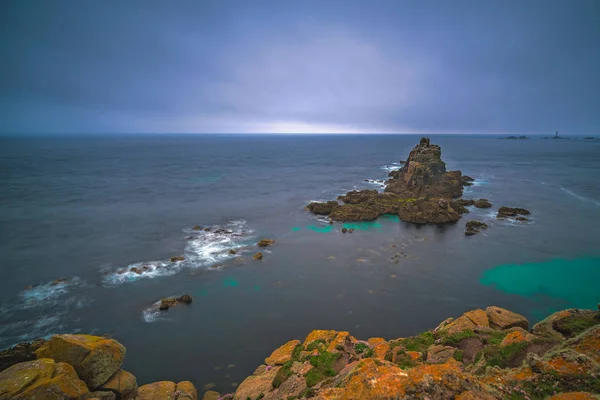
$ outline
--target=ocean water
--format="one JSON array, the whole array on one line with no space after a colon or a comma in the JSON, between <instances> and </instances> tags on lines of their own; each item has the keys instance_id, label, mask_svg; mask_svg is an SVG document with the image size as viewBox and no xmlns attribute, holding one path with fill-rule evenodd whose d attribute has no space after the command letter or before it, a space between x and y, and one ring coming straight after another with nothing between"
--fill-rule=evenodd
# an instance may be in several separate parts
<instances>
[{"instance_id":1,"label":"ocean water","mask_svg":"<svg viewBox=\"0 0 600 400\"><path fill-rule=\"evenodd\" d=\"M594 307L600 300L600 140L500 140L492 136L432 136L432 142L440 145L447 165L477 179L465 192L465 198L489 198L495 207L485 210L473 209L455 226L413 226L390 216L370 223L331 224L303 210L310 200L327 200L353 189L379 188L389 171L398 168L420 137L412 135L253 136L239 135L108 135L0 139L0 348L62 331L108 334L122 342L128 350L125 368L134 373L141 384L157 380L192 380L202 392L204 385L213 384L223 393L231 392L277 346L293 338L302 338L313 329L349 330L358 338L407 336L433 327L443 319L477 307L495 304L524 314L534 321L557 309L567 307ZM500 205L525 207L533 213L527 223L494 219ZM157 313L155 305L161 298L185 293L193 295L194 303ZM464 237L464 223L470 219L484 220L490 228L472 237ZM263 250L263 261L252 261L257 239L274 238L276 245ZM185 261L170 262L173 255L185 255ZM340 234L341 227L354 228L353 234ZM211 231L191 229L197 224ZM62 276L69 280L51 283Z\"/></svg>"}]
</instances>

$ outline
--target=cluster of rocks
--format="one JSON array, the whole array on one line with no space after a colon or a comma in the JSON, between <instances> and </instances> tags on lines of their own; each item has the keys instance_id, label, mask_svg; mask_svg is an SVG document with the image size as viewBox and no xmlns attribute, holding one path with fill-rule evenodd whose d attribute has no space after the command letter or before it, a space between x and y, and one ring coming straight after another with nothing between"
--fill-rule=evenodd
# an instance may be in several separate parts
<instances>
[{"instance_id":1,"label":"cluster of rocks","mask_svg":"<svg viewBox=\"0 0 600 400\"><path fill-rule=\"evenodd\" d=\"M531 214L529 210L522 208L514 208L503 206L499 208L497 214L497 218L500 219L509 218L513 218L518 221L527 221L527 218L523 217L523 215L529 215Z\"/></svg>"},{"instance_id":2,"label":"cluster of rocks","mask_svg":"<svg viewBox=\"0 0 600 400\"><path fill-rule=\"evenodd\" d=\"M383 193L373 190L352 191L338 197L338 201L312 202L306 207L309 211L321 215L328 215L331 221L373 221L381 215L388 214L398 215L404 221L421 224L430 223L439 224L457 221L465 208L455 209L453 199L462 195L464 187L471 185L473 178L462 175L461 171L447 171L444 163L441 158L441 150L439 146L431 144L429 138L422 138L420 142L410 153L407 159L399 170L390 172L389 178L385 183L385 189Z\"/></svg>"},{"instance_id":3,"label":"cluster of rocks","mask_svg":"<svg viewBox=\"0 0 600 400\"><path fill-rule=\"evenodd\" d=\"M487 229L488 225L482 222L474 220L473 220L466 222L466 229L465 234L466 236L470 236L480 232L480 229Z\"/></svg>"},{"instance_id":4,"label":"cluster of rocks","mask_svg":"<svg viewBox=\"0 0 600 400\"><path fill-rule=\"evenodd\" d=\"M193 384L187 381L176 383L168 381L157 382L139 387L135 376L121 368L125 358L126 348L118 342L109 338L87 335L65 335L54 335L49 341L36 341L29 345L22 344L1 353L0 392L0 400L16 399L25 400L81 400L85 399L106 400L176 400L198 400L197 391Z\"/></svg>"},{"instance_id":5,"label":"cluster of rocks","mask_svg":"<svg viewBox=\"0 0 600 400\"><path fill-rule=\"evenodd\" d=\"M275 240L271 239L261 239L257 244L258 247L263 248L267 247L272 246L275 244ZM258 252L253 255L253 260L262 260L264 256L262 252Z\"/></svg>"},{"instance_id":6,"label":"cluster of rocks","mask_svg":"<svg viewBox=\"0 0 600 400\"><path fill-rule=\"evenodd\" d=\"M247 378L238 386L236 392L222 397L233 399L314 399L325 400L358 399L457 399L464 400L485 399L593 399L600 394L600 313L590 310L569 309L554 314L529 329L529 322L524 316L499 307L491 306L484 310L480 309L470 311L455 319L449 318L430 331L411 337L388 340L381 338L371 338L365 341L358 340L347 332L328 330L314 330L303 341L291 340L277 349ZM216 399L221 394L210 392Z\"/></svg>"}]
</instances>

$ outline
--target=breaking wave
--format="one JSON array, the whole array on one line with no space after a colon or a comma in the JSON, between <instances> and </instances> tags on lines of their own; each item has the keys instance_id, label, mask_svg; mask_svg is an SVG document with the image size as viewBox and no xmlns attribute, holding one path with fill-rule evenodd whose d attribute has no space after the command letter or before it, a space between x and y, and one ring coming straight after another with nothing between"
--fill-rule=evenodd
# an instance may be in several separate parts
<instances>
[{"instance_id":1,"label":"breaking wave","mask_svg":"<svg viewBox=\"0 0 600 400\"><path fill-rule=\"evenodd\" d=\"M242 251L250 246L254 238L253 231L248 228L245 221L231 221L219 226L197 227L197 229L190 229L185 231L188 241L183 256L184 260L163 260L134 263L124 267L119 267L106 270L103 281L106 286L115 286L136 281L141 279L172 275L178 273L181 269L207 267L235 258L238 251ZM229 252L235 250L234 255Z\"/></svg>"}]
</instances>

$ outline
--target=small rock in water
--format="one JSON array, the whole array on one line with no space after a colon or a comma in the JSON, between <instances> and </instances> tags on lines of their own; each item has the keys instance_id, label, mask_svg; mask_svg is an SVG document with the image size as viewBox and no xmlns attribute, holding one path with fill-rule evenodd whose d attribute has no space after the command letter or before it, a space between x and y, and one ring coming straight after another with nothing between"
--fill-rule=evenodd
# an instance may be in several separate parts
<instances>
[{"instance_id":1,"label":"small rock in water","mask_svg":"<svg viewBox=\"0 0 600 400\"><path fill-rule=\"evenodd\" d=\"M69 278L63 277L62 278L58 278L54 280L51 282L51 286L55 286L59 284L67 283L69 280Z\"/></svg>"},{"instance_id":2,"label":"small rock in water","mask_svg":"<svg viewBox=\"0 0 600 400\"><path fill-rule=\"evenodd\" d=\"M203 229L205 230L204 231L208 232L212 229L208 227L207 227Z\"/></svg>"},{"instance_id":3,"label":"small rock in water","mask_svg":"<svg viewBox=\"0 0 600 400\"><path fill-rule=\"evenodd\" d=\"M342 228L341 231L343 233L347 233L348 231L348 229L346 228Z\"/></svg>"},{"instance_id":4,"label":"small rock in water","mask_svg":"<svg viewBox=\"0 0 600 400\"><path fill-rule=\"evenodd\" d=\"M172 256L170 259L171 263L172 262L182 261L186 259L185 258L184 256Z\"/></svg>"},{"instance_id":5,"label":"small rock in water","mask_svg":"<svg viewBox=\"0 0 600 400\"><path fill-rule=\"evenodd\" d=\"M266 247L274 245L275 241L271 239L261 239L257 244L258 247Z\"/></svg>"},{"instance_id":6,"label":"small rock in water","mask_svg":"<svg viewBox=\"0 0 600 400\"><path fill-rule=\"evenodd\" d=\"M192 229L196 231L199 231L203 229L201 226L197 225L195 225Z\"/></svg>"},{"instance_id":7,"label":"small rock in water","mask_svg":"<svg viewBox=\"0 0 600 400\"><path fill-rule=\"evenodd\" d=\"M486 199L479 199L473 203L476 208L488 208L492 207L492 205L490 201Z\"/></svg>"},{"instance_id":8,"label":"small rock in water","mask_svg":"<svg viewBox=\"0 0 600 400\"><path fill-rule=\"evenodd\" d=\"M233 249L230 249L228 252L228 254L232 255L237 254L237 251Z\"/></svg>"},{"instance_id":9,"label":"small rock in water","mask_svg":"<svg viewBox=\"0 0 600 400\"><path fill-rule=\"evenodd\" d=\"M261 252L257 252L254 256L253 254L253 259L256 260L262 260L263 258L263 254Z\"/></svg>"},{"instance_id":10,"label":"small rock in water","mask_svg":"<svg viewBox=\"0 0 600 400\"><path fill-rule=\"evenodd\" d=\"M353 233L355 229L354 228L350 228L349 230L348 228L348 233Z\"/></svg>"}]
</instances>

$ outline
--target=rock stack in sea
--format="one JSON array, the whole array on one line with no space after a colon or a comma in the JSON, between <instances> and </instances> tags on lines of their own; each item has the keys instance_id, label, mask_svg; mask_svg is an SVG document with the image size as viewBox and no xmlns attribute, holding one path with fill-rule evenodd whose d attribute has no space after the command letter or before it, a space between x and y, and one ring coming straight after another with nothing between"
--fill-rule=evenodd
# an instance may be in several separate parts
<instances>
[{"instance_id":1,"label":"rock stack in sea","mask_svg":"<svg viewBox=\"0 0 600 400\"><path fill-rule=\"evenodd\" d=\"M573 309L556 312L530 328L528 320L520 314L495 306L469 311L456 318L448 318L433 329L415 336L388 340L376 337L361 341L345 331L313 330L303 341L291 340L273 351L255 371L240 384L234 393L222 394L211 390L204 393L203 400L262 400L423 399L439 400L548 399L597 399L600 392L600 311ZM127 351L118 341L103 337L67 334L16 346L0 353L0 400L16 399L29 400L87 399L110 400L198 400L196 389L191 382L160 381L138 387L135 376L121 368Z\"/></svg>"},{"instance_id":2,"label":"rock stack in sea","mask_svg":"<svg viewBox=\"0 0 600 400\"><path fill-rule=\"evenodd\" d=\"M165 400L169 399L190 400L197 400L197 393L193 383L186 381L177 383L168 381L155 382L138 387L137 380L133 374L122 369L126 351L125 347L115 340L99 336L62 334L53 336L49 341L39 340L31 344L21 344L0 353L0 367L4 370L0 371L0 400L16 399L29 400L79 400L86 399L109 400Z\"/></svg>"},{"instance_id":3,"label":"rock stack in sea","mask_svg":"<svg viewBox=\"0 0 600 400\"><path fill-rule=\"evenodd\" d=\"M441 148L437 145L431 144L429 138L422 138L419 144L413 148L400 170L392 171L389 175L390 179L385 182L385 189L383 193L371 190L352 191L338 198L343 204L334 201L310 203L306 208L315 214L328 215L332 221L371 221L384 214L393 214L405 221L419 224L432 223L439 224L458 221L461 213L468 212L465 207L452 200L462 195L464 187L470 185L473 179L467 176L463 175L461 171L447 171L445 164L441 158Z\"/></svg>"}]
</instances>

